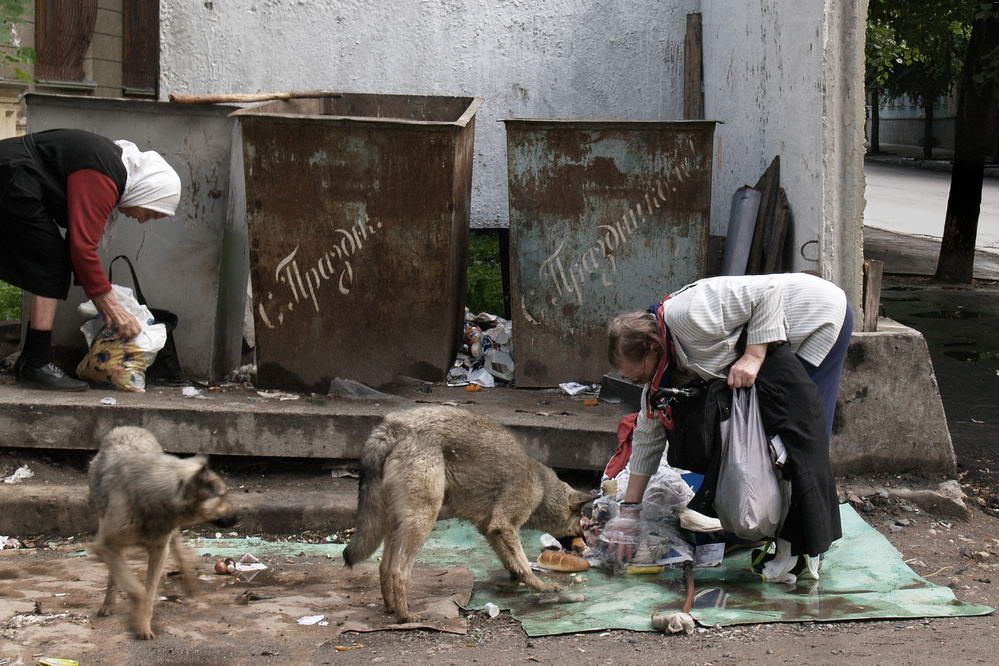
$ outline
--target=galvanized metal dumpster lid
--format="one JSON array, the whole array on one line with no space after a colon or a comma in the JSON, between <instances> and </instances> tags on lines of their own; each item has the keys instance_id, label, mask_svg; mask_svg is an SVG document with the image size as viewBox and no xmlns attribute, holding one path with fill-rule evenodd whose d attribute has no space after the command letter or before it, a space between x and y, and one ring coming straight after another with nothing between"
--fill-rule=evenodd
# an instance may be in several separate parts
<instances>
[{"instance_id":1,"label":"galvanized metal dumpster lid","mask_svg":"<svg viewBox=\"0 0 999 666\"><path fill-rule=\"evenodd\" d=\"M343 92L315 98L298 98L265 102L240 109L232 113L229 117L264 117L339 123L354 123L378 125L392 124L399 125L430 126L463 128L471 121L484 100L479 97L458 97L448 96L372 94Z\"/></svg>"}]
</instances>

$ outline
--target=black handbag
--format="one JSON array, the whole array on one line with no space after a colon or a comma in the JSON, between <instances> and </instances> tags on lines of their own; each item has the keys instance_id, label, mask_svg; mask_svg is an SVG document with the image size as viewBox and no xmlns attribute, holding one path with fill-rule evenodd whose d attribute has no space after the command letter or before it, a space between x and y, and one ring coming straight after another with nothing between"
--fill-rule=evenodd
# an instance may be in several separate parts
<instances>
[{"instance_id":1,"label":"black handbag","mask_svg":"<svg viewBox=\"0 0 999 666\"><path fill-rule=\"evenodd\" d=\"M153 383L167 385L188 385L189 381L181 369L179 359L174 340L174 332L179 322L178 316L174 313L167 310L149 307L154 319L154 324L164 324L167 332L166 342L163 348L158 352L153 364L146 371L146 379ZM123 259L126 263L131 274L134 291L137 300L140 305L148 305L141 289L133 264L126 255L118 255L111 260L108 267L108 280L113 282L112 275L113 264L119 259Z\"/></svg>"},{"instance_id":2,"label":"black handbag","mask_svg":"<svg viewBox=\"0 0 999 666\"><path fill-rule=\"evenodd\" d=\"M693 396L676 399L670 403L674 425L673 430L668 432L667 462L673 467L703 474L707 473L720 449L720 422L728 419L731 413L732 395L725 379L718 379L708 382L699 382L690 387L696 392Z\"/></svg>"}]
</instances>

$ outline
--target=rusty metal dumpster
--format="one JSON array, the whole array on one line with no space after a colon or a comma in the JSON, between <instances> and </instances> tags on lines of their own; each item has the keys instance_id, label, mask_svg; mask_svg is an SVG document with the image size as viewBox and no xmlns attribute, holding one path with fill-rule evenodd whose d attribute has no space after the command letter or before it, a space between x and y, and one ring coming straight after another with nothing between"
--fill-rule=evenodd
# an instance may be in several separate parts
<instances>
[{"instance_id":1,"label":"rusty metal dumpster","mask_svg":"<svg viewBox=\"0 0 999 666\"><path fill-rule=\"evenodd\" d=\"M357 94L344 93L321 98L270 102L235 112L242 138L259 386L325 392L334 377L343 377L379 387L399 375L440 381L453 359L462 331L475 115L480 98Z\"/></svg>"},{"instance_id":2,"label":"rusty metal dumpster","mask_svg":"<svg viewBox=\"0 0 999 666\"><path fill-rule=\"evenodd\" d=\"M512 306L517 385L523 387L552 386L564 381L598 381L607 370L606 329L609 320L621 312L645 309L670 291L704 275L708 241L714 121L568 121L507 119L506 123L512 272Z\"/></svg>"}]
</instances>

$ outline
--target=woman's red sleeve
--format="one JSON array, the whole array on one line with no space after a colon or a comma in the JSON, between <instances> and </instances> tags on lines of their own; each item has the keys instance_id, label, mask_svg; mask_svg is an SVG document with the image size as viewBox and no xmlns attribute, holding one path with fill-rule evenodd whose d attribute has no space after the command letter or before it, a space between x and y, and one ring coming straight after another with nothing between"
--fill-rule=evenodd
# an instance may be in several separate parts
<instances>
[{"instance_id":1,"label":"woman's red sleeve","mask_svg":"<svg viewBox=\"0 0 999 666\"><path fill-rule=\"evenodd\" d=\"M105 230L108 218L119 198L117 187L111 178L95 170L83 169L75 171L69 175L67 184L68 238L71 261L78 282L82 285L87 296L92 299L111 291L111 285L101 264L97 249Z\"/></svg>"}]
</instances>

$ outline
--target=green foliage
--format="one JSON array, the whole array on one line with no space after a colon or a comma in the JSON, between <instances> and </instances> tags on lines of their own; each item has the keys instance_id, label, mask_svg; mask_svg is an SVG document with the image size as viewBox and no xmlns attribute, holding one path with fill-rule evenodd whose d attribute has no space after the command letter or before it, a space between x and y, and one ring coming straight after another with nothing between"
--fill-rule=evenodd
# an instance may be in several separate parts
<instances>
[{"instance_id":1,"label":"green foliage","mask_svg":"<svg viewBox=\"0 0 999 666\"><path fill-rule=\"evenodd\" d=\"M906 0L870 0L868 17L866 54L866 74L868 87L884 90L890 97L908 96L916 105L949 93L960 75L976 13L982 10L982 4L965 0L937 0L931 3L913 2Z\"/></svg>"},{"instance_id":2,"label":"green foliage","mask_svg":"<svg viewBox=\"0 0 999 666\"><path fill-rule=\"evenodd\" d=\"M19 320L21 317L21 289L0 281L0 320Z\"/></svg>"},{"instance_id":3,"label":"green foliage","mask_svg":"<svg viewBox=\"0 0 999 666\"><path fill-rule=\"evenodd\" d=\"M466 305L472 313L486 312L502 316L507 316L504 305L501 266L498 234L494 231L472 231L470 237L467 276Z\"/></svg>"},{"instance_id":4,"label":"green foliage","mask_svg":"<svg viewBox=\"0 0 999 666\"><path fill-rule=\"evenodd\" d=\"M30 0L0 0L0 54L0 63L14 65L14 72L17 79L29 84L35 80L31 75L16 65L36 62L36 54L33 48L19 46L15 40L16 30L16 24L22 22L28 10Z\"/></svg>"}]
</instances>

